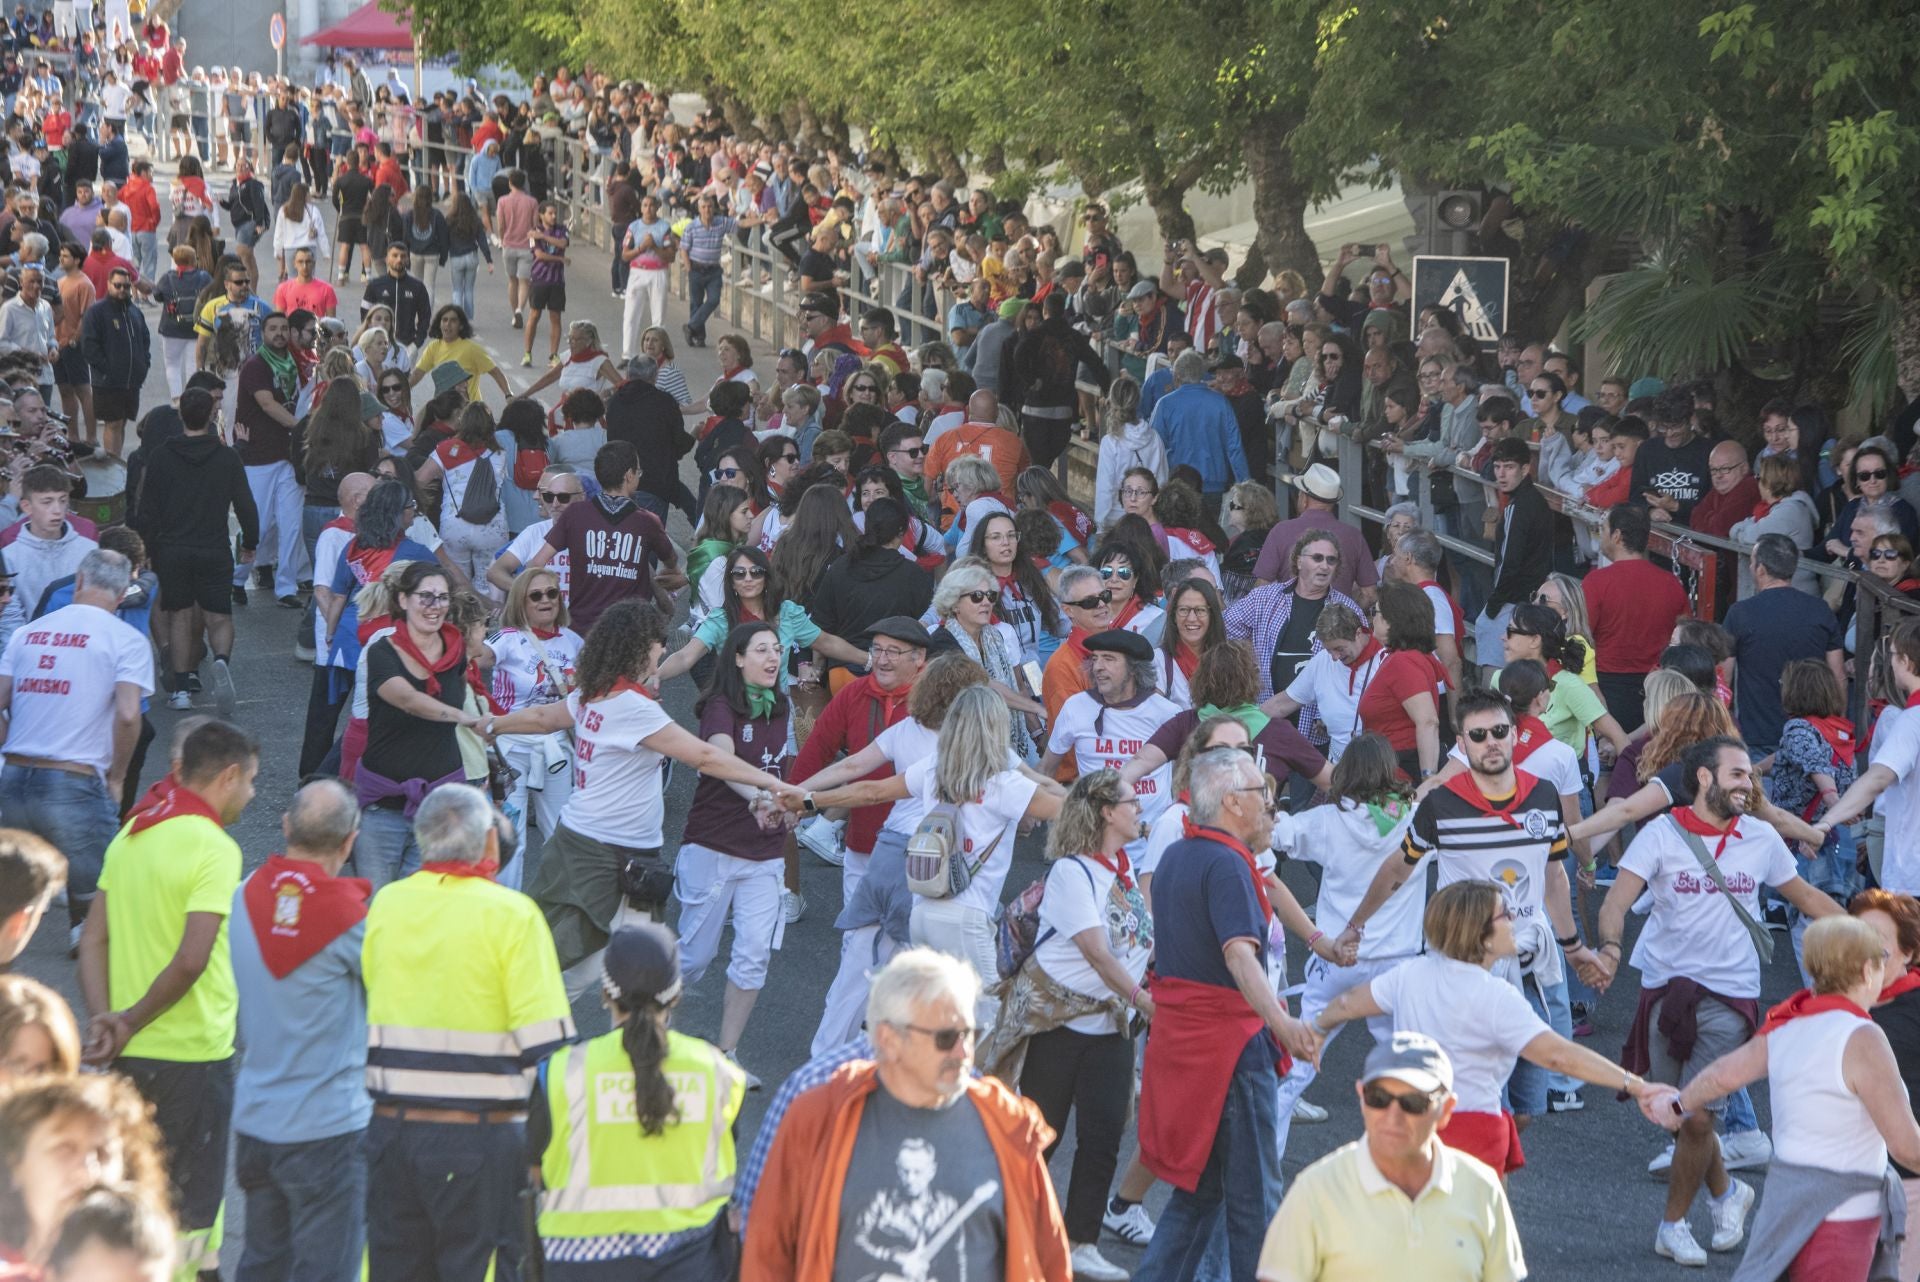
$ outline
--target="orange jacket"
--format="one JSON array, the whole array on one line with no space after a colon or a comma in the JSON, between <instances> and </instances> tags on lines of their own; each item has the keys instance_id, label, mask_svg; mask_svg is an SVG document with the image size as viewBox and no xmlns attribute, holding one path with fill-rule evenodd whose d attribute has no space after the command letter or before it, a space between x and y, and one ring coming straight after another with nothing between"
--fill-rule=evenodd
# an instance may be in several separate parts
<instances>
[{"instance_id":1,"label":"orange jacket","mask_svg":"<svg viewBox=\"0 0 1920 1282\"><path fill-rule=\"evenodd\" d=\"M875 1063L857 1060L793 1102L780 1125L750 1217L740 1275L742 1282L831 1282L844 1183L866 1097L880 1087ZM1006 1230L1005 1282L1071 1282L1070 1248L1043 1152L1054 1138L1035 1105L1019 1097L994 1078L968 1078L967 1091L978 1110L1000 1167Z\"/></svg>"},{"instance_id":2,"label":"orange jacket","mask_svg":"<svg viewBox=\"0 0 1920 1282\"><path fill-rule=\"evenodd\" d=\"M1016 493L1017 476L1033 462L1022 438L996 424L966 422L943 432L930 448L924 465L927 477L943 477L948 464L961 455L977 455L993 465L1001 480L1001 495L1011 503ZM948 514L941 519L942 527L949 526L955 512L949 495L942 495Z\"/></svg>"}]
</instances>

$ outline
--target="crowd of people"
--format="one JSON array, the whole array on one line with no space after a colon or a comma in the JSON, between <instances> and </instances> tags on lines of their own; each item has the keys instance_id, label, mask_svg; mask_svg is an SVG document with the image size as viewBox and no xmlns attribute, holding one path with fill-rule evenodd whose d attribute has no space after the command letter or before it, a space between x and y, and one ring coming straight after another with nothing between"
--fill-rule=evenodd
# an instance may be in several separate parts
<instances>
[{"instance_id":1,"label":"crowd of people","mask_svg":"<svg viewBox=\"0 0 1920 1282\"><path fill-rule=\"evenodd\" d=\"M593 75L538 78L526 100L443 94L438 123L346 62L311 87L273 86L261 133L298 122L264 197L243 98L220 145L184 150L167 194L175 269L159 275L151 161L99 195L73 159L24 174L21 117L0 240L18 291L0 307L13 524L0 537L0 958L10 961L61 905L85 1020L41 983L0 975L0 1278L207 1277L226 1250L244 1277L350 1279L600 1278L1517 1279L1527 1268L1505 1187L1527 1165L1522 1134L1614 1090L1673 1135L1652 1251L1684 1266L1744 1247L1751 1277L1920 1277L1919 1125L1920 807L1920 621L1858 607L1914 593L1915 508L1898 494L1912 415L1848 440L1817 407L1768 405L1745 446L1703 387L1608 375L1586 405L1575 358L1523 337L1482 353L1443 309L1412 317L1392 254L1344 246L1315 293L1292 272L1240 291L1221 252L1165 242L1144 273L1093 203L1067 231L947 181L669 121L664 98ZM254 803L261 726L241 726L232 663L250 590L286 608L310 682L282 850L245 852L225 830ZM692 306L678 340L703 347L738 237L761 238L791 262L799 335L762 374L746 337L714 335L719 378L691 387L666 321L667 280L684 271ZM778 1085L751 1144L735 1125L771 1056L752 1019L789 927L814 909L841 933L806 1063ZM570 204L546 167L546 131L602 151L621 350L566 307ZM1355 1088L1365 1134L1283 1185L1281 1161L1339 1027L1364 1018L1373 1041ZM1718 620L1653 546L1658 522L1733 541L1745 590ZM475 337L477 264L499 255L526 366L548 316L549 365L520 390ZM1640 980L1628 1040L1612 1059L1592 1049L1593 1015L1628 961ZM125 447L124 520L95 526L72 507ZM683 993L711 981L721 1012L710 1041L674 1026ZM1098 439L1092 492L1071 494L1054 467L1079 434ZM840 868L839 901L810 906L799 890L802 851ZM1783 943L1806 987L1763 1010L1763 977ZM1016 844L1044 830L1045 876L1011 885ZM245 1199L242 1241L221 1243L229 1180ZM613 1028L582 1037L574 1011L596 991ZM1063 1196L1047 1167L1069 1121L1075 1144ZM1353 494L1387 509L1377 529L1341 519ZM156 329L167 386L142 413ZM1491 547L1491 567L1451 554L1442 535ZM1336 467L1343 433L1367 443L1364 468ZM675 764L696 777L686 806L667 800ZM1108 1239L1144 1252L1131 1274L1101 1249ZM361 111L406 136L357 139ZM1549 491L1599 515L1569 523ZM359 245L362 299L342 304Z\"/></svg>"}]
</instances>

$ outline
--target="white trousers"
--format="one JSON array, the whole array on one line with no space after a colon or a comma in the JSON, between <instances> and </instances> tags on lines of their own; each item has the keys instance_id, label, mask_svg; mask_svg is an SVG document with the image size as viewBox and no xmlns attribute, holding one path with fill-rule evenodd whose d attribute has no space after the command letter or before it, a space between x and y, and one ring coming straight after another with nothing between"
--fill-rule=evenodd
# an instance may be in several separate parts
<instances>
[{"instance_id":1,"label":"white trousers","mask_svg":"<svg viewBox=\"0 0 1920 1282\"><path fill-rule=\"evenodd\" d=\"M1341 994L1372 980L1406 961L1407 956L1358 961L1353 967L1338 967L1314 954L1309 954L1305 969L1306 976L1300 1001L1300 1020L1309 1023ZM1278 1152L1284 1155L1292 1120L1294 1106L1317 1075L1317 1070L1307 1060L1295 1059L1289 1073L1279 1084ZM1393 1030L1392 1015L1368 1016L1367 1025L1376 1042L1390 1040ZM1323 1048L1332 1042L1347 1025L1341 1023L1326 1035Z\"/></svg>"},{"instance_id":2,"label":"white trousers","mask_svg":"<svg viewBox=\"0 0 1920 1282\"><path fill-rule=\"evenodd\" d=\"M997 1016L999 1002L986 994L987 987L998 981L998 970L995 921L981 910L950 900L930 900L916 896L910 919L910 938L914 944L931 948L965 960L972 966L980 980L981 992L976 1004L975 1024L983 1030L991 1029Z\"/></svg>"},{"instance_id":3,"label":"white trousers","mask_svg":"<svg viewBox=\"0 0 1920 1282\"><path fill-rule=\"evenodd\" d=\"M810 1054L816 1057L853 1039L864 1025L872 975L885 965L899 949L899 945L877 925L854 928L843 933L839 969L827 993L822 1017L813 1039Z\"/></svg>"},{"instance_id":4,"label":"white trousers","mask_svg":"<svg viewBox=\"0 0 1920 1282\"><path fill-rule=\"evenodd\" d=\"M296 596L300 579L310 574L302 536L304 493L289 461L260 465L247 465L245 471L259 516L260 536L257 559L263 561L271 556L275 569L275 597ZM233 583L243 588L253 567L236 560Z\"/></svg>"},{"instance_id":5,"label":"white trousers","mask_svg":"<svg viewBox=\"0 0 1920 1282\"><path fill-rule=\"evenodd\" d=\"M852 902L856 890L865 877L872 857L871 853L859 853L847 848L842 866L843 908Z\"/></svg>"},{"instance_id":6,"label":"white trousers","mask_svg":"<svg viewBox=\"0 0 1920 1282\"><path fill-rule=\"evenodd\" d=\"M642 307L646 307L649 318L646 323L648 327L661 327L664 323L668 278L668 270L635 267L630 270L622 315L622 361L640 354L639 337L642 331Z\"/></svg>"},{"instance_id":7,"label":"white trousers","mask_svg":"<svg viewBox=\"0 0 1920 1282\"><path fill-rule=\"evenodd\" d=\"M764 986L771 952L780 947L785 921L780 895L784 887L784 862L779 859L748 861L690 842L683 842L676 861L676 895L682 906L679 922L683 984L697 985L717 953L729 913L735 930L727 978L736 988L754 992Z\"/></svg>"},{"instance_id":8,"label":"white trousers","mask_svg":"<svg viewBox=\"0 0 1920 1282\"><path fill-rule=\"evenodd\" d=\"M191 338L179 338L162 335L160 340L170 397L177 400L184 390L187 381L195 371L197 339Z\"/></svg>"},{"instance_id":9,"label":"white trousers","mask_svg":"<svg viewBox=\"0 0 1920 1282\"><path fill-rule=\"evenodd\" d=\"M554 832L573 786L573 756L567 734L559 732L546 735L503 735L496 741L504 759L516 773L506 799L507 812L514 817L520 839L516 855L495 879L509 889L520 890L528 879L527 862L531 852L539 850Z\"/></svg>"}]
</instances>

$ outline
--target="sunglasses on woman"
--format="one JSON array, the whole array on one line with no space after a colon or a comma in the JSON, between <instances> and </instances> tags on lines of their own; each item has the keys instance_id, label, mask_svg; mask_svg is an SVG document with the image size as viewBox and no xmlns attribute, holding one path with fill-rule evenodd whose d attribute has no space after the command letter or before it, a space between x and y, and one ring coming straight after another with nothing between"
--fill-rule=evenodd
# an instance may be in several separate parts
<instances>
[{"instance_id":1,"label":"sunglasses on woman","mask_svg":"<svg viewBox=\"0 0 1920 1282\"><path fill-rule=\"evenodd\" d=\"M1893 561L1905 559L1895 548L1875 548L1870 551L1869 558L1873 561Z\"/></svg>"},{"instance_id":2,"label":"sunglasses on woman","mask_svg":"<svg viewBox=\"0 0 1920 1282\"><path fill-rule=\"evenodd\" d=\"M1467 738L1475 744L1483 743L1490 737L1496 741L1505 741L1511 732L1512 728L1511 724L1501 723L1493 726L1473 729L1465 731Z\"/></svg>"},{"instance_id":3,"label":"sunglasses on woman","mask_svg":"<svg viewBox=\"0 0 1920 1282\"><path fill-rule=\"evenodd\" d=\"M1134 572L1130 567L1118 566L1108 566L1100 568L1100 573L1103 580L1110 579L1119 579L1125 581L1131 581L1134 577Z\"/></svg>"},{"instance_id":4,"label":"sunglasses on woman","mask_svg":"<svg viewBox=\"0 0 1920 1282\"><path fill-rule=\"evenodd\" d=\"M527 594L527 600L531 603L540 603L557 602L560 598L560 592L558 588L530 590Z\"/></svg>"},{"instance_id":5,"label":"sunglasses on woman","mask_svg":"<svg viewBox=\"0 0 1920 1282\"><path fill-rule=\"evenodd\" d=\"M1421 1116L1430 1111L1436 1101L1433 1095L1418 1092L1396 1093L1376 1083L1368 1083L1362 1087L1362 1100L1365 1107L1371 1110L1381 1111L1397 1105L1407 1116Z\"/></svg>"},{"instance_id":6,"label":"sunglasses on woman","mask_svg":"<svg viewBox=\"0 0 1920 1282\"><path fill-rule=\"evenodd\" d=\"M877 394L878 388L871 384L853 384L848 389L851 393L872 394Z\"/></svg>"},{"instance_id":7,"label":"sunglasses on woman","mask_svg":"<svg viewBox=\"0 0 1920 1282\"><path fill-rule=\"evenodd\" d=\"M961 594L965 599L977 605L988 603L997 599L997 593L986 590L973 590Z\"/></svg>"},{"instance_id":8,"label":"sunglasses on woman","mask_svg":"<svg viewBox=\"0 0 1920 1282\"><path fill-rule=\"evenodd\" d=\"M742 473L741 469L737 468L716 468L714 474L716 478L720 480L729 480L739 477Z\"/></svg>"},{"instance_id":9,"label":"sunglasses on woman","mask_svg":"<svg viewBox=\"0 0 1920 1282\"><path fill-rule=\"evenodd\" d=\"M382 394L388 395L405 392L407 389L406 385L401 383L391 383L382 385L381 390Z\"/></svg>"},{"instance_id":10,"label":"sunglasses on woman","mask_svg":"<svg viewBox=\"0 0 1920 1282\"><path fill-rule=\"evenodd\" d=\"M758 565L742 565L733 567L729 572L730 578L736 581L765 578L767 571Z\"/></svg>"},{"instance_id":11,"label":"sunglasses on woman","mask_svg":"<svg viewBox=\"0 0 1920 1282\"><path fill-rule=\"evenodd\" d=\"M1889 473L1885 468L1855 471L1855 483L1862 483L1870 481L1883 481L1888 479Z\"/></svg>"}]
</instances>

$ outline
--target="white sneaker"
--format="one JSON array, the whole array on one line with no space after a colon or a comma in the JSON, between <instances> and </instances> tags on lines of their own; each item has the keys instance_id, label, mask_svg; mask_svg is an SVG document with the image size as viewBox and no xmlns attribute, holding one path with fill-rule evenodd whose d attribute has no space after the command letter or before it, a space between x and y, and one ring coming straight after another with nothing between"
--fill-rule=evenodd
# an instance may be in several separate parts
<instances>
[{"instance_id":1,"label":"white sneaker","mask_svg":"<svg viewBox=\"0 0 1920 1282\"><path fill-rule=\"evenodd\" d=\"M1713 1223L1713 1233L1710 1241L1711 1249L1718 1252L1730 1251L1739 1246L1744 1237L1747 1216L1753 1205L1756 1196L1751 1186L1739 1180L1731 1180L1728 1193L1723 1199L1708 1199Z\"/></svg>"},{"instance_id":2,"label":"white sneaker","mask_svg":"<svg viewBox=\"0 0 1920 1282\"><path fill-rule=\"evenodd\" d=\"M234 715L237 700L235 687L227 659L216 658L211 660L209 667L209 681L213 688L218 714L222 720L231 720Z\"/></svg>"},{"instance_id":3,"label":"white sneaker","mask_svg":"<svg viewBox=\"0 0 1920 1282\"><path fill-rule=\"evenodd\" d=\"M845 865L845 849L841 839L845 821L836 822L823 815L816 815L798 826L795 835L799 842L825 862L836 867Z\"/></svg>"},{"instance_id":4,"label":"white sneaker","mask_svg":"<svg viewBox=\"0 0 1920 1282\"><path fill-rule=\"evenodd\" d=\"M804 916L807 905L805 898L800 892L782 889L782 907L786 924L798 923Z\"/></svg>"},{"instance_id":5,"label":"white sneaker","mask_svg":"<svg viewBox=\"0 0 1920 1282\"><path fill-rule=\"evenodd\" d=\"M1070 1260L1072 1272L1078 1278L1092 1279L1096 1282L1125 1282L1131 1276L1127 1270L1105 1259L1100 1253L1094 1243L1084 1243L1073 1247Z\"/></svg>"},{"instance_id":6,"label":"white sneaker","mask_svg":"<svg viewBox=\"0 0 1920 1282\"><path fill-rule=\"evenodd\" d=\"M1730 1171L1765 1167L1770 1161L1773 1152L1770 1139L1764 1131L1755 1129L1741 1131L1719 1137L1724 1167Z\"/></svg>"},{"instance_id":7,"label":"white sneaker","mask_svg":"<svg viewBox=\"0 0 1920 1282\"><path fill-rule=\"evenodd\" d=\"M1114 1212L1111 1200L1103 1214L1103 1228L1126 1244L1138 1248L1144 1248L1150 1243L1155 1227L1153 1220L1148 1216L1143 1204L1135 1203L1122 1212Z\"/></svg>"},{"instance_id":8,"label":"white sneaker","mask_svg":"<svg viewBox=\"0 0 1920 1282\"><path fill-rule=\"evenodd\" d=\"M1657 1231L1654 1249L1656 1254L1669 1258L1682 1265L1694 1267L1705 1267L1708 1257L1693 1236L1689 1224L1684 1220L1674 1224L1662 1223Z\"/></svg>"},{"instance_id":9,"label":"white sneaker","mask_svg":"<svg viewBox=\"0 0 1920 1282\"><path fill-rule=\"evenodd\" d=\"M167 704L169 709L177 711L189 711L192 707L192 696L190 692L183 690L177 690L168 696Z\"/></svg>"},{"instance_id":10,"label":"white sneaker","mask_svg":"<svg viewBox=\"0 0 1920 1282\"><path fill-rule=\"evenodd\" d=\"M746 1089L750 1091L757 1091L762 1089L763 1085L762 1080L750 1070L746 1069L740 1062L735 1052L727 1052L725 1058L744 1074L746 1081Z\"/></svg>"},{"instance_id":11,"label":"white sneaker","mask_svg":"<svg viewBox=\"0 0 1920 1282\"><path fill-rule=\"evenodd\" d=\"M1314 1124L1326 1122L1329 1116L1326 1109L1313 1104L1302 1097L1296 1101L1293 1110L1293 1120L1299 1123Z\"/></svg>"}]
</instances>

